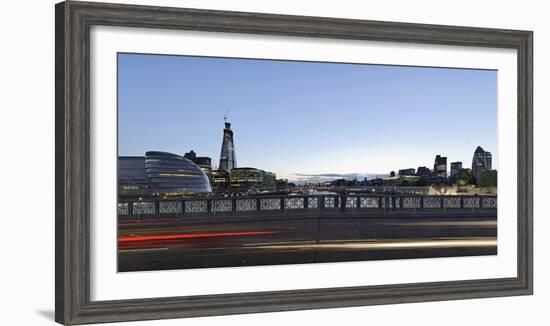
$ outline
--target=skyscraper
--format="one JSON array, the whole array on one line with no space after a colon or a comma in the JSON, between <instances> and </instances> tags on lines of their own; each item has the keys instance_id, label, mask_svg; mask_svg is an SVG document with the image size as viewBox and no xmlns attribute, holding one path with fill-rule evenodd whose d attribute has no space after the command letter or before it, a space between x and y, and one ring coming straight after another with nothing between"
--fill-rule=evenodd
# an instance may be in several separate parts
<instances>
[{"instance_id":1,"label":"skyscraper","mask_svg":"<svg viewBox=\"0 0 550 326\"><path fill-rule=\"evenodd\" d=\"M491 153L486 151L485 154L487 170L492 170L492 155Z\"/></svg>"},{"instance_id":2,"label":"skyscraper","mask_svg":"<svg viewBox=\"0 0 550 326\"><path fill-rule=\"evenodd\" d=\"M220 160L219 167L220 170L224 170L230 172L232 169L237 167L235 153L233 137L233 132L231 129L231 124L227 122L227 120L224 116L225 125L221 150Z\"/></svg>"},{"instance_id":3,"label":"skyscraper","mask_svg":"<svg viewBox=\"0 0 550 326\"><path fill-rule=\"evenodd\" d=\"M475 151L473 156L472 163L472 176L475 182L478 183L480 179L481 174L485 171L492 170L492 155L490 152L486 151L480 146L478 146Z\"/></svg>"},{"instance_id":4,"label":"skyscraper","mask_svg":"<svg viewBox=\"0 0 550 326\"><path fill-rule=\"evenodd\" d=\"M434 166L434 175L437 177L446 178L447 176L447 157L443 157L439 155L437 155L435 159Z\"/></svg>"},{"instance_id":5,"label":"skyscraper","mask_svg":"<svg viewBox=\"0 0 550 326\"><path fill-rule=\"evenodd\" d=\"M451 166L450 175L451 177L456 175L462 168L462 162L451 162Z\"/></svg>"}]
</instances>

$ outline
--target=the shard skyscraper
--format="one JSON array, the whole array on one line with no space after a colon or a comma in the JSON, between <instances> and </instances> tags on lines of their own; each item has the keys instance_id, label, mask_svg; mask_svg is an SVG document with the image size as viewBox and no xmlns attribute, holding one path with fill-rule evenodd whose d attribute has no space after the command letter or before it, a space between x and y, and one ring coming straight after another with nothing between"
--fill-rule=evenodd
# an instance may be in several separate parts
<instances>
[{"instance_id":1,"label":"the shard skyscraper","mask_svg":"<svg viewBox=\"0 0 550 326\"><path fill-rule=\"evenodd\" d=\"M232 169L237 167L236 162L235 151L233 137L233 132L231 129L231 124L227 122L226 118L224 118L225 126L223 134L223 138L220 157L219 168L220 170L224 170L230 172Z\"/></svg>"}]
</instances>

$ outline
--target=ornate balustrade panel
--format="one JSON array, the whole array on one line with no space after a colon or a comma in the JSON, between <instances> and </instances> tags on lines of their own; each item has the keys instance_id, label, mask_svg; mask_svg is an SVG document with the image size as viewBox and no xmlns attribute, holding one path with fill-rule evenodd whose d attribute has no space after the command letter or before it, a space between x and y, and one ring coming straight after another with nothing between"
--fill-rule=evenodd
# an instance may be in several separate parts
<instances>
[{"instance_id":1,"label":"ornate balustrade panel","mask_svg":"<svg viewBox=\"0 0 550 326\"><path fill-rule=\"evenodd\" d=\"M491 197L487 198L483 198L482 201L482 207L485 208L497 208L497 198L495 197Z\"/></svg>"},{"instance_id":2,"label":"ornate balustrade panel","mask_svg":"<svg viewBox=\"0 0 550 326\"><path fill-rule=\"evenodd\" d=\"M324 208L335 208L335 197L325 197L324 200Z\"/></svg>"},{"instance_id":3,"label":"ornate balustrade panel","mask_svg":"<svg viewBox=\"0 0 550 326\"><path fill-rule=\"evenodd\" d=\"M438 197L423 197L423 208L441 208L441 197L437 196Z\"/></svg>"},{"instance_id":4,"label":"ornate balustrade panel","mask_svg":"<svg viewBox=\"0 0 550 326\"><path fill-rule=\"evenodd\" d=\"M463 198L463 208L480 208L480 198L476 197L465 197L467 198Z\"/></svg>"},{"instance_id":5,"label":"ornate balustrade panel","mask_svg":"<svg viewBox=\"0 0 550 326\"><path fill-rule=\"evenodd\" d=\"M207 211L207 207L208 205L207 200L195 200L191 201L187 201L185 204L185 212L188 213L206 213Z\"/></svg>"},{"instance_id":6,"label":"ornate balustrade panel","mask_svg":"<svg viewBox=\"0 0 550 326\"><path fill-rule=\"evenodd\" d=\"M303 209L304 207L304 198L285 198L285 208L288 209Z\"/></svg>"},{"instance_id":7,"label":"ornate balustrade panel","mask_svg":"<svg viewBox=\"0 0 550 326\"><path fill-rule=\"evenodd\" d=\"M363 208L379 208L379 197L361 197L360 200L360 207Z\"/></svg>"},{"instance_id":8,"label":"ornate balustrade panel","mask_svg":"<svg viewBox=\"0 0 550 326\"><path fill-rule=\"evenodd\" d=\"M180 201L169 201L167 202L159 202L159 213L162 214L179 214L183 212L182 209L182 202Z\"/></svg>"},{"instance_id":9,"label":"ornate balustrade panel","mask_svg":"<svg viewBox=\"0 0 550 326\"><path fill-rule=\"evenodd\" d=\"M403 208L421 208L420 199L419 197L403 197Z\"/></svg>"},{"instance_id":10,"label":"ornate balustrade panel","mask_svg":"<svg viewBox=\"0 0 550 326\"><path fill-rule=\"evenodd\" d=\"M212 204L211 208L213 212L229 212L233 210L232 200L212 200Z\"/></svg>"},{"instance_id":11,"label":"ornate balustrade panel","mask_svg":"<svg viewBox=\"0 0 550 326\"><path fill-rule=\"evenodd\" d=\"M281 208L281 200L278 198L270 198L266 199L260 199L260 209L263 210L280 210Z\"/></svg>"},{"instance_id":12,"label":"ornate balustrade panel","mask_svg":"<svg viewBox=\"0 0 550 326\"><path fill-rule=\"evenodd\" d=\"M447 208L461 208L461 198L459 197L444 197L444 207Z\"/></svg>"},{"instance_id":13,"label":"ornate balustrade panel","mask_svg":"<svg viewBox=\"0 0 550 326\"><path fill-rule=\"evenodd\" d=\"M315 197L309 197L308 200L308 208L313 209L319 208L319 198Z\"/></svg>"},{"instance_id":14,"label":"ornate balustrade panel","mask_svg":"<svg viewBox=\"0 0 550 326\"><path fill-rule=\"evenodd\" d=\"M257 203L256 199L237 199L236 202L236 210L239 211L252 211L257 210Z\"/></svg>"},{"instance_id":15,"label":"ornate balustrade panel","mask_svg":"<svg viewBox=\"0 0 550 326\"><path fill-rule=\"evenodd\" d=\"M155 203L153 202L136 202L134 203L133 204L133 214L136 215L152 215L156 213L155 210Z\"/></svg>"}]
</instances>

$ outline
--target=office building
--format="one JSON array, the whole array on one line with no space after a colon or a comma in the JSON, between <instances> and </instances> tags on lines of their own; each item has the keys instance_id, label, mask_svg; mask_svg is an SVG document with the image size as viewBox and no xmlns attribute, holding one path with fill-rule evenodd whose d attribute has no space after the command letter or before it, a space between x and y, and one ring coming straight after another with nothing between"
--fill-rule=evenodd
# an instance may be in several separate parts
<instances>
[{"instance_id":1,"label":"office building","mask_svg":"<svg viewBox=\"0 0 550 326\"><path fill-rule=\"evenodd\" d=\"M241 168L235 168L231 170L230 175L230 187L233 191L242 192L254 191L275 190L276 186L276 177L274 173L265 171L259 169L248 167L243 167Z\"/></svg>"},{"instance_id":2,"label":"office building","mask_svg":"<svg viewBox=\"0 0 550 326\"><path fill-rule=\"evenodd\" d=\"M144 157L135 156L131 157L126 157L122 156L118 158L118 188L120 197L157 197L180 196L209 193L212 191L209 178L200 167L190 160L178 155L166 152L150 151L145 153Z\"/></svg>"},{"instance_id":3,"label":"office building","mask_svg":"<svg viewBox=\"0 0 550 326\"><path fill-rule=\"evenodd\" d=\"M189 152L184 154L184 157L190 160L199 166L205 173L209 178L211 181L212 179L212 162L210 157L201 157L197 156L195 152L192 150Z\"/></svg>"},{"instance_id":4,"label":"office building","mask_svg":"<svg viewBox=\"0 0 550 326\"><path fill-rule=\"evenodd\" d=\"M414 168L410 168L408 169L404 169L398 170L398 175L401 176L414 176L415 174L415 170Z\"/></svg>"},{"instance_id":5,"label":"office building","mask_svg":"<svg viewBox=\"0 0 550 326\"><path fill-rule=\"evenodd\" d=\"M268 189L275 189L276 187L276 174L272 172L264 171L263 180L263 188Z\"/></svg>"},{"instance_id":6,"label":"office building","mask_svg":"<svg viewBox=\"0 0 550 326\"><path fill-rule=\"evenodd\" d=\"M462 168L462 162L451 162L450 167L450 176L452 177L456 175Z\"/></svg>"},{"instance_id":7,"label":"office building","mask_svg":"<svg viewBox=\"0 0 550 326\"><path fill-rule=\"evenodd\" d=\"M145 172L145 156L119 156L117 162L117 170L118 192L120 196L134 196L139 197L151 193L151 185L146 173Z\"/></svg>"},{"instance_id":8,"label":"office building","mask_svg":"<svg viewBox=\"0 0 550 326\"><path fill-rule=\"evenodd\" d=\"M473 156L472 163L472 176L476 184L479 183L481 175L485 171L492 170L492 155L490 152L486 151L480 146L478 146L475 151Z\"/></svg>"},{"instance_id":9,"label":"office building","mask_svg":"<svg viewBox=\"0 0 550 326\"><path fill-rule=\"evenodd\" d=\"M434 168L434 176L436 177L443 178L447 178L447 157L443 157L439 155L437 155L435 159Z\"/></svg>"},{"instance_id":10,"label":"office building","mask_svg":"<svg viewBox=\"0 0 550 326\"><path fill-rule=\"evenodd\" d=\"M432 175L432 171L428 168L425 166L421 166L417 168L417 170L416 175L423 178L430 178Z\"/></svg>"},{"instance_id":11,"label":"office building","mask_svg":"<svg viewBox=\"0 0 550 326\"><path fill-rule=\"evenodd\" d=\"M228 189L230 185L230 174L228 171L224 170L218 170L220 169L212 171L212 187L214 192L217 193L222 193L228 190Z\"/></svg>"}]
</instances>

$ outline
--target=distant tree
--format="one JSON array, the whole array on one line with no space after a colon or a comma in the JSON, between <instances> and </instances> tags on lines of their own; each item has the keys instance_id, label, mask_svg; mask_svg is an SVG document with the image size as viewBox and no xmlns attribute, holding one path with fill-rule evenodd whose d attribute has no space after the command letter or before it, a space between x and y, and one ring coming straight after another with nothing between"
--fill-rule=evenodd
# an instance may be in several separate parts
<instances>
[{"instance_id":1,"label":"distant tree","mask_svg":"<svg viewBox=\"0 0 550 326\"><path fill-rule=\"evenodd\" d=\"M489 187L497 187L497 171L495 170L489 170L487 171L483 171L480 176L479 185L479 187L484 187L482 188Z\"/></svg>"},{"instance_id":2,"label":"distant tree","mask_svg":"<svg viewBox=\"0 0 550 326\"><path fill-rule=\"evenodd\" d=\"M456 174L449 177L449 183L453 185L459 184L458 183L458 174Z\"/></svg>"},{"instance_id":3,"label":"distant tree","mask_svg":"<svg viewBox=\"0 0 550 326\"><path fill-rule=\"evenodd\" d=\"M455 184L462 185L469 185L474 183L473 181L473 177L470 169L460 169L454 177L453 175L454 181L450 181Z\"/></svg>"},{"instance_id":4,"label":"distant tree","mask_svg":"<svg viewBox=\"0 0 550 326\"><path fill-rule=\"evenodd\" d=\"M428 186L429 184L428 180L424 178L419 178L417 181L416 179L415 186Z\"/></svg>"},{"instance_id":5,"label":"distant tree","mask_svg":"<svg viewBox=\"0 0 550 326\"><path fill-rule=\"evenodd\" d=\"M404 179L400 181L400 185L403 186L410 186L412 184L411 181L407 180L408 179Z\"/></svg>"}]
</instances>

